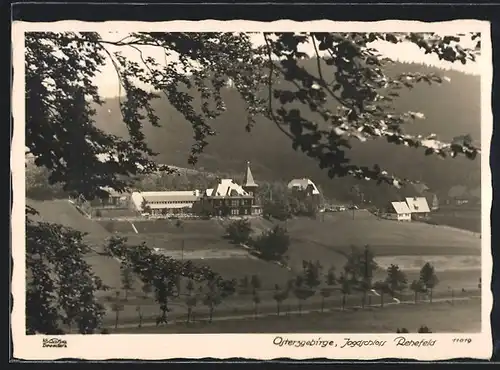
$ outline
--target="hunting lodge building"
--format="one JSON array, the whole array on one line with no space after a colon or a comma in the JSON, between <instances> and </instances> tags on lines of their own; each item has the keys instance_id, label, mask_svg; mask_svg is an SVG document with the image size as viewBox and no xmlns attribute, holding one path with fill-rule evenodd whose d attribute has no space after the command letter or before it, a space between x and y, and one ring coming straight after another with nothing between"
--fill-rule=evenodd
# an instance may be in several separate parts
<instances>
[{"instance_id":1,"label":"hunting lodge building","mask_svg":"<svg viewBox=\"0 0 500 370\"><path fill-rule=\"evenodd\" d=\"M256 197L258 186L254 179L248 162L242 186L238 184L232 179L218 179L213 187L201 192L197 190L187 191L136 192L132 194L131 199L137 210L142 213L146 213L152 216L195 215L218 216L255 216L263 214L261 206L257 204Z\"/></svg>"}]
</instances>

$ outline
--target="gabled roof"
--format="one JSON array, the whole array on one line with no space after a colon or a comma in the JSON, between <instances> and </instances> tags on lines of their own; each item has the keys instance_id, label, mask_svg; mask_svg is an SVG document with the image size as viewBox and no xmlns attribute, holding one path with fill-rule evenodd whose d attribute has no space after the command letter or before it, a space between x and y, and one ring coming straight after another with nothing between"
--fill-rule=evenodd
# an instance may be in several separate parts
<instances>
[{"instance_id":1,"label":"gabled roof","mask_svg":"<svg viewBox=\"0 0 500 370\"><path fill-rule=\"evenodd\" d=\"M413 198L406 198L406 204L407 202L409 208L412 213L426 213L430 212L430 210L429 206L425 197L415 197Z\"/></svg>"},{"instance_id":2,"label":"gabled roof","mask_svg":"<svg viewBox=\"0 0 500 370\"><path fill-rule=\"evenodd\" d=\"M301 178L303 179L295 179L291 180L288 184L288 189L297 188L300 190L305 190L309 187L313 188L312 189L312 194L317 195L321 194L320 193L316 186L311 180L306 178Z\"/></svg>"},{"instance_id":3,"label":"gabled roof","mask_svg":"<svg viewBox=\"0 0 500 370\"><path fill-rule=\"evenodd\" d=\"M258 184L255 183L250 167L250 162L247 162L247 167L246 172L244 178L243 185L241 186L250 188L253 187L258 187Z\"/></svg>"},{"instance_id":4,"label":"gabled roof","mask_svg":"<svg viewBox=\"0 0 500 370\"><path fill-rule=\"evenodd\" d=\"M231 179L221 179L217 185L213 188L205 190L205 195L210 196L218 196L222 197L231 196L250 196L241 186L236 183Z\"/></svg>"},{"instance_id":5,"label":"gabled roof","mask_svg":"<svg viewBox=\"0 0 500 370\"><path fill-rule=\"evenodd\" d=\"M407 214L411 213L411 212L406 202L391 202L391 205L394 210L397 214Z\"/></svg>"}]
</instances>

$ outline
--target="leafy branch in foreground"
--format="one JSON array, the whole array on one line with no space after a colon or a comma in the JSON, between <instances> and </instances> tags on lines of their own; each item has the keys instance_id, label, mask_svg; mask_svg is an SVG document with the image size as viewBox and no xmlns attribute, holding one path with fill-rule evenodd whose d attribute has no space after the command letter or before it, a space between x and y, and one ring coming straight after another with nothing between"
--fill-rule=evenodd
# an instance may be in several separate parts
<instances>
[{"instance_id":1,"label":"leafy branch in foreground","mask_svg":"<svg viewBox=\"0 0 500 370\"><path fill-rule=\"evenodd\" d=\"M388 174L377 165L372 167L352 165L344 152L351 148L351 138L364 142L370 139L384 138L390 143L416 148L423 147L426 155L436 154L442 157L463 154L473 160L479 152L468 135L458 137L451 143L442 143L432 133L426 136L405 134L403 127L414 120L425 118L420 112L395 113L392 104L399 95L399 90L406 88L411 89L416 83L425 82L429 84L442 82L441 77L435 74L407 73L391 76L387 73L387 67L394 62L385 57L374 48L369 46L370 42L381 40L397 43L402 42L412 42L425 49L427 53L435 53L442 59L449 61L461 61L474 60L477 52L450 45L456 38L442 38L432 34L335 33L303 34L276 34L273 40L270 35L264 35L271 65L269 79L269 100L277 99L280 106L276 109L269 102L269 115L292 140L294 149L300 149L309 156L317 160L321 168L327 169L330 177L350 175L360 179L375 180L400 187L404 181ZM317 71L309 71L300 65L300 60L307 57L299 48L300 44L312 43L317 61ZM291 84L292 88L272 87L273 81L281 76ZM305 107L304 111L297 107Z\"/></svg>"},{"instance_id":2,"label":"leafy branch in foreground","mask_svg":"<svg viewBox=\"0 0 500 370\"><path fill-rule=\"evenodd\" d=\"M116 237L112 237L108 242L107 248L107 253L111 256L118 259L132 270L134 274L140 278L144 284L150 285L155 295L155 299L160 306L164 320L169 310L168 304L170 299L176 295L179 286L178 282L180 277L188 279L193 282L207 282L224 297L234 292L234 282L225 280L206 266L197 266L191 261L179 261L167 256L156 253L144 243L132 246L126 244L126 238Z\"/></svg>"},{"instance_id":3,"label":"leafy branch in foreground","mask_svg":"<svg viewBox=\"0 0 500 370\"><path fill-rule=\"evenodd\" d=\"M480 152L468 135L460 136L450 143L443 143L432 135L408 135L402 129L410 122L424 117L418 112L395 113L392 104L402 89L411 88L417 83L441 83L442 78L435 74L409 73L391 76L387 69L393 61L379 53L372 42L411 43L418 45L423 52L435 54L442 60L465 63L474 60L479 53L480 42L479 34L441 36L431 33L287 33L262 34L261 45L248 33L132 33L118 41L103 39L98 33L59 32L26 33L26 93L27 121L26 142L38 165L50 168L52 182L62 182L66 189L89 196L99 193L99 186L112 186L121 190L129 185L125 177L155 171L159 168L153 160L156 154L149 147L142 131L144 123L159 126L160 122L150 103L162 93L173 107L179 111L192 126L194 143L191 149L190 163L194 164L206 146L208 137L217 134L209 122L227 110L220 92L229 78L245 103L247 114L246 130L251 130L257 116L262 115L273 121L282 132L289 137L293 146L318 161L320 167L326 169L331 177L352 176L362 179L371 179L400 186L403 182L380 168L352 164L346 154L352 139L364 141L384 137L388 142L416 148L423 147L427 155L436 154L443 157L463 154L472 159ZM114 67L121 92L120 109L129 134L129 139L116 137L96 128L93 121L93 104L103 104L95 82L98 71L108 62ZM298 49L305 44L312 45L317 63L317 71L308 71L300 65L300 60L309 56ZM144 56L141 47L156 48L166 57L164 61ZM459 44L466 37L478 42L475 49L469 49ZM124 57L122 51L128 49L139 55L140 63ZM201 93L201 108L194 108L193 91ZM98 155L107 157L106 161L99 160Z\"/></svg>"}]
</instances>

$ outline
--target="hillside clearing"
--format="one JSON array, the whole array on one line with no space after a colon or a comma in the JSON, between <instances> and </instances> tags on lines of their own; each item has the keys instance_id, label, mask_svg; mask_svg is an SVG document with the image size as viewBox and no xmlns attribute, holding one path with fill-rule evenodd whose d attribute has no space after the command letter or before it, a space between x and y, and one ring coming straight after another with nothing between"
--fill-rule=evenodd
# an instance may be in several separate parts
<instances>
[{"instance_id":1,"label":"hillside clearing","mask_svg":"<svg viewBox=\"0 0 500 370\"><path fill-rule=\"evenodd\" d=\"M133 222L139 233L135 233L130 221L108 221L99 223L83 216L67 200L59 200L40 202L28 200L28 204L39 210L42 220L59 223L89 233L87 239L97 249L101 248L107 238L114 234L127 237L131 245L146 242L149 247L159 249L175 258L193 259L193 262L209 266L228 279L258 274L266 287L273 287L276 283L283 284L296 272L301 271L303 260L320 261L326 269L334 265L339 272L345 262L345 256L352 244L360 247L369 243L383 269L391 263L401 264L404 269L417 270L427 261L431 261L439 272L458 270L478 270L480 263L480 239L470 232L416 222L404 223L381 220L365 211L357 211L353 220L351 212L341 212L327 215L316 220L305 218L296 218L285 222L292 238L288 255L291 271L272 263L250 258L245 250L223 239L225 222L214 220L185 220L179 228L176 220L153 220ZM97 255L86 257L98 276L114 289L120 289L120 278L119 263L114 259ZM249 220L255 228L261 231L272 227L273 223L260 217Z\"/></svg>"}]
</instances>

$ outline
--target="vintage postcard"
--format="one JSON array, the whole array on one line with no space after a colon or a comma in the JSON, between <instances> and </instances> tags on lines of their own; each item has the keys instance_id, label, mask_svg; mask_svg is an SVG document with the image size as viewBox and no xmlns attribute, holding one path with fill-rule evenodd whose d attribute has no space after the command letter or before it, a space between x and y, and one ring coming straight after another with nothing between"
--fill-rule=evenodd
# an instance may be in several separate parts
<instances>
[{"instance_id":1,"label":"vintage postcard","mask_svg":"<svg viewBox=\"0 0 500 370\"><path fill-rule=\"evenodd\" d=\"M366 22L253 22L240 21L100 22L13 23L13 136L12 163L14 204L12 209L13 309L11 320L15 358L31 360L80 359L189 359L206 358L371 360L388 358L434 360L463 358L488 359L492 354L490 322L491 296L490 209L492 195L488 152L492 130L491 95L492 66L489 22L470 20L431 23L403 21Z\"/></svg>"}]
</instances>

